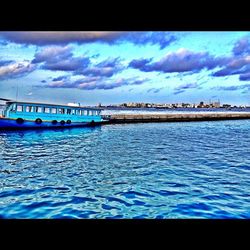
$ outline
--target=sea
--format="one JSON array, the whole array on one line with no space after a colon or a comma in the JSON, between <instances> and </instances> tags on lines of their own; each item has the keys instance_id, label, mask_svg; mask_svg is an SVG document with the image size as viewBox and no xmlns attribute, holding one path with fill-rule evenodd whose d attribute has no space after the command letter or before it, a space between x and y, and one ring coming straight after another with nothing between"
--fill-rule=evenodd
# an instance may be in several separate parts
<instances>
[{"instance_id":1,"label":"sea","mask_svg":"<svg viewBox=\"0 0 250 250\"><path fill-rule=\"evenodd\" d=\"M250 218L250 120L228 120L222 121L121 124L114 124L90 127L47 130L7 131L0 131L0 218L11 218L58 219L62 218L77 219L181 219L204 218L210 219L239 218ZM110 110L103 110L107 114L129 112L135 113L150 112L146 110ZM173 112L165 110L151 110L151 112ZM217 112L228 112L221 109Z\"/></svg>"}]
</instances>

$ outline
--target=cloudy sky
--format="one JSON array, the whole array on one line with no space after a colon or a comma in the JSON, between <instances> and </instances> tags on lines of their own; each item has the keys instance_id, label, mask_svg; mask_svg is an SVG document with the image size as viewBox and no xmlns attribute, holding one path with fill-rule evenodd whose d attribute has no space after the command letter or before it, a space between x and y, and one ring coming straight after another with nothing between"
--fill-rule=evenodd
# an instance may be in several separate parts
<instances>
[{"instance_id":1,"label":"cloudy sky","mask_svg":"<svg viewBox=\"0 0 250 250\"><path fill-rule=\"evenodd\" d=\"M74 102L79 102L84 105L109 104L117 104L125 102L138 102L171 103L181 102L198 103L202 100L206 102L219 100L223 103L250 105L250 32L0 32L0 97L30 101L38 101L63 103Z\"/></svg>"}]
</instances>

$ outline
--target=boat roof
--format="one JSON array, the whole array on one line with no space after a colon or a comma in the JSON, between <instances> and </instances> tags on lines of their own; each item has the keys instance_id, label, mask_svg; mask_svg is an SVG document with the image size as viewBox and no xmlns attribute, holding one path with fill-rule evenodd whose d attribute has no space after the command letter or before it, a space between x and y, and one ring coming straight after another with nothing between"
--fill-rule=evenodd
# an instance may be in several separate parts
<instances>
[{"instance_id":1,"label":"boat roof","mask_svg":"<svg viewBox=\"0 0 250 250\"><path fill-rule=\"evenodd\" d=\"M84 109L95 110L103 110L102 108L94 107L82 106L78 106L59 104L43 103L29 102L17 101L9 100L5 103L9 104L13 103L20 104L29 104L34 105L51 106L61 107L74 108Z\"/></svg>"},{"instance_id":2,"label":"boat roof","mask_svg":"<svg viewBox=\"0 0 250 250\"><path fill-rule=\"evenodd\" d=\"M10 99L2 98L0 98L0 100L5 101L12 101Z\"/></svg>"}]
</instances>

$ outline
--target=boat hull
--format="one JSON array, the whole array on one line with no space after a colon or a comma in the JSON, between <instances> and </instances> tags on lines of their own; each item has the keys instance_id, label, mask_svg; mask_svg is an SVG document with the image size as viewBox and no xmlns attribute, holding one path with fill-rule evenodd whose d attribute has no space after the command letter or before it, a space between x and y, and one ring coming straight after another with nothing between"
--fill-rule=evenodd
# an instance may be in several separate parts
<instances>
[{"instance_id":1,"label":"boat hull","mask_svg":"<svg viewBox=\"0 0 250 250\"><path fill-rule=\"evenodd\" d=\"M1 118L0 116L0 130L26 129L30 129L49 128L66 128L73 127L92 126L99 125L102 123L100 122L71 122L71 124L66 124L68 123L62 124L59 122L56 124L52 124L52 122L50 121L44 121L40 124L38 124L34 121L30 121L24 120L25 121L21 124L18 124L16 120L17 119Z\"/></svg>"}]
</instances>

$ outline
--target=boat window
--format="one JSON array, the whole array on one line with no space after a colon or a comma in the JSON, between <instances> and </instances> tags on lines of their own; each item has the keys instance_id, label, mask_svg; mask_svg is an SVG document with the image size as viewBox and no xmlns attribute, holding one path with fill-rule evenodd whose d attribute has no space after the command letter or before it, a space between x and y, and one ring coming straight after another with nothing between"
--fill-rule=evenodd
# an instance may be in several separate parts
<instances>
[{"instance_id":1,"label":"boat window","mask_svg":"<svg viewBox=\"0 0 250 250\"><path fill-rule=\"evenodd\" d=\"M12 104L11 107L10 111L16 111L16 104Z\"/></svg>"},{"instance_id":2,"label":"boat window","mask_svg":"<svg viewBox=\"0 0 250 250\"><path fill-rule=\"evenodd\" d=\"M56 108L51 108L51 112L52 114L56 114Z\"/></svg>"},{"instance_id":3,"label":"boat window","mask_svg":"<svg viewBox=\"0 0 250 250\"><path fill-rule=\"evenodd\" d=\"M73 115L75 115L75 110L73 108L71 111L72 116Z\"/></svg>"},{"instance_id":4,"label":"boat window","mask_svg":"<svg viewBox=\"0 0 250 250\"><path fill-rule=\"evenodd\" d=\"M44 113L50 113L50 108L46 107L44 109Z\"/></svg>"},{"instance_id":5,"label":"boat window","mask_svg":"<svg viewBox=\"0 0 250 250\"><path fill-rule=\"evenodd\" d=\"M58 111L59 114L64 114L65 113L65 109L63 108L59 108Z\"/></svg>"},{"instance_id":6,"label":"boat window","mask_svg":"<svg viewBox=\"0 0 250 250\"><path fill-rule=\"evenodd\" d=\"M70 115L71 113L71 109L67 109L67 114Z\"/></svg>"},{"instance_id":7,"label":"boat window","mask_svg":"<svg viewBox=\"0 0 250 250\"><path fill-rule=\"evenodd\" d=\"M27 111L25 112L31 112L32 107L30 106L26 106L25 110Z\"/></svg>"},{"instance_id":8,"label":"boat window","mask_svg":"<svg viewBox=\"0 0 250 250\"><path fill-rule=\"evenodd\" d=\"M41 113L42 113L42 107L36 106L36 109L35 107L36 112Z\"/></svg>"},{"instance_id":9,"label":"boat window","mask_svg":"<svg viewBox=\"0 0 250 250\"><path fill-rule=\"evenodd\" d=\"M88 111L87 110L83 110L83 115L88 115Z\"/></svg>"},{"instance_id":10,"label":"boat window","mask_svg":"<svg viewBox=\"0 0 250 250\"><path fill-rule=\"evenodd\" d=\"M79 109L76 110L76 115L81 115L81 113Z\"/></svg>"},{"instance_id":11,"label":"boat window","mask_svg":"<svg viewBox=\"0 0 250 250\"><path fill-rule=\"evenodd\" d=\"M23 110L23 106L21 105L17 105L17 110L18 112L22 112Z\"/></svg>"}]
</instances>

